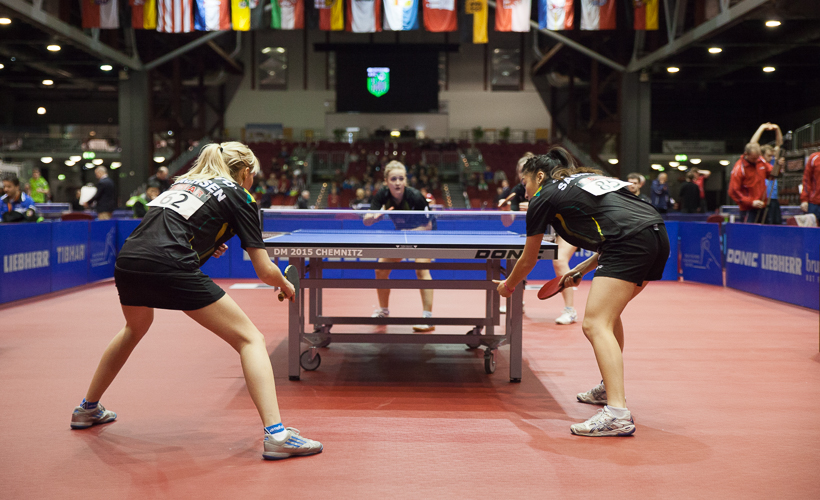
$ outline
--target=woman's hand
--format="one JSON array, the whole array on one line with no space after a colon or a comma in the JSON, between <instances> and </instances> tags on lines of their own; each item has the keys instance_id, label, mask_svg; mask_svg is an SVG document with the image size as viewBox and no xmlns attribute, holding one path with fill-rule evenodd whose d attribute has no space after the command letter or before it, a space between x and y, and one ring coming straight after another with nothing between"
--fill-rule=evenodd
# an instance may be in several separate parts
<instances>
[{"instance_id":1,"label":"woman's hand","mask_svg":"<svg viewBox=\"0 0 820 500\"><path fill-rule=\"evenodd\" d=\"M295 300L295 288L292 283L290 283L283 275L282 279L283 283L279 285L280 292L284 294L286 298L290 299L291 301Z\"/></svg>"},{"instance_id":2,"label":"woman's hand","mask_svg":"<svg viewBox=\"0 0 820 500\"><path fill-rule=\"evenodd\" d=\"M491 280L497 284L497 291L501 297L510 297L514 291L514 287L508 287L506 280Z\"/></svg>"},{"instance_id":3,"label":"woman's hand","mask_svg":"<svg viewBox=\"0 0 820 500\"><path fill-rule=\"evenodd\" d=\"M227 245L223 243L223 244L213 252L213 256L214 258L218 258L222 256L228 249Z\"/></svg>"},{"instance_id":4,"label":"woman's hand","mask_svg":"<svg viewBox=\"0 0 820 500\"><path fill-rule=\"evenodd\" d=\"M577 268L571 270L563 276L562 283L565 288L570 287L577 287L580 283L582 279L583 275Z\"/></svg>"}]
</instances>

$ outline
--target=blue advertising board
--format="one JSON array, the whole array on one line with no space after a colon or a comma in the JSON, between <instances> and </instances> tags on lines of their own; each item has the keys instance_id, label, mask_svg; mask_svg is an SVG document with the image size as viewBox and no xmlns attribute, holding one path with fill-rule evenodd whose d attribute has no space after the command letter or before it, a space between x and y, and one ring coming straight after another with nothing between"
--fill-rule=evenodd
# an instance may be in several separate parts
<instances>
[{"instance_id":1,"label":"blue advertising board","mask_svg":"<svg viewBox=\"0 0 820 500\"><path fill-rule=\"evenodd\" d=\"M103 279L112 278L114 274L114 268L117 252L117 221L111 220L96 220L90 222L88 245L88 256L89 260L88 273L88 282L92 283Z\"/></svg>"},{"instance_id":2,"label":"blue advertising board","mask_svg":"<svg viewBox=\"0 0 820 500\"><path fill-rule=\"evenodd\" d=\"M820 306L820 292L818 274L820 270L820 228L785 226L768 226L752 224L728 224L725 229L726 233L726 285L733 288L817 310Z\"/></svg>"},{"instance_id":3,"label":"blue advertising board","mask_svg":"<svg viewBox=\"0 0 820 500\"><path fill-rule=\"evenodd\" d=\"M721 246L720 225L715 223L697 222L680 222L678 228L682 273L684 280L722 286L723 282L722 253Z\"/></svg>"},{"instance_id":4,"label":"blue advertising board","mask_svg":"<svg viewBox=\"0 0 820 500\"><path fill-rule=\"evenodd\" d=\"M51 263L52 274L50 291L57 291L72 287L83 285L88 282L89 231L90 221L66 221L52 224Z\"/></svg>"},{"instance_id":5,"label":"blue advertising board","mask_svg":"<svg viewBox=\"0 0 820 500\"><path fill-rule=\"evenodd\" d=\"M0 256L2 256L3 267L0 276L0 303L13 301L51 292L51 238L52 224L19 223L21 224L0 224Z\"/></svg>"}]
</instances>

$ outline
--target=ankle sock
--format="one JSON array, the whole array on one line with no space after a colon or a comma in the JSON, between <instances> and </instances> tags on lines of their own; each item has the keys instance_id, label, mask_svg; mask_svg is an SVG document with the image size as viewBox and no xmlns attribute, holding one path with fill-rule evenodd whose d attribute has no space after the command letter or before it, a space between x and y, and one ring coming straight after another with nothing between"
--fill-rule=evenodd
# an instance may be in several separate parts
<instances>
[{"instance_id":1,"label":"ankle sock","mask_svg":"<svg viewBox=\"0 0 820 500\"><path fill-rule=\"evenodd\" d=\"M92 410L97 408L99 401L91 402L86 401L85 397L80 406L85 409L88 410Z\"/></svg>"},{"instance_id":2,"label":"ankle sock","mask_svg":"<svg viewBox=\"0 0 820 500\"><path fill-rule=\"evenodd\" d=\"M271 426L265 427L265 433L273 436L277 440L281 440L286 436L287 432L282 423L278 423Z\"/></svg>"},{"instance_id":3,"label":"ankle sock","mask_svg":"<svg viewBox=\"0 0 820 500\"><path fill-rule=\"evenodd\" d=\"M617 418L622 419L630 417L630 411L626 408L612 407L614 406L607 405L606 407L608 408L611 414Z\"/></svg>"},{"instance_id":4,"label":"ankle sock","mask_svg":"<svg viewBox=\"0 0 820 500\"><path fill-rule=\"evenodd\" d=\"M382 315L389 316L389 308L381 308Z\"/></svg>"},{"instance_id":5,"label":"ankle sock","mask_svg":"<svg viewBox=\"0 0 820 500\"><path fill-rule=\"evenodd\" d=\"M430 311L423 311L423 313L422 317L426 319L428 318L432 318L432 312Z\"/></svg>"}]
</instances>

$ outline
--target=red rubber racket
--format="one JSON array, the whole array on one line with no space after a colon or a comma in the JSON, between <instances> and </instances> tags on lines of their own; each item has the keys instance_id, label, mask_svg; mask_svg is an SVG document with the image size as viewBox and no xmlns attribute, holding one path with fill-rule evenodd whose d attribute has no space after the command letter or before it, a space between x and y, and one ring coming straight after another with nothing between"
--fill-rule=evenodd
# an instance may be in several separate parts
<instances>
[{"instance_id":1,"label":"red rubber racket","mask_svg":"<svg viewBox=\"0 0 820 500\"><path fill-rule=\"evenodd\" d=\"M536 296L541 300L547 299L557 294L563 290L566 286L562 283L563 275L552 279L541 287ZM576 272L571 277L572 281L575 282L581 278L581 274Z\"/></svg>"}]
</instances>

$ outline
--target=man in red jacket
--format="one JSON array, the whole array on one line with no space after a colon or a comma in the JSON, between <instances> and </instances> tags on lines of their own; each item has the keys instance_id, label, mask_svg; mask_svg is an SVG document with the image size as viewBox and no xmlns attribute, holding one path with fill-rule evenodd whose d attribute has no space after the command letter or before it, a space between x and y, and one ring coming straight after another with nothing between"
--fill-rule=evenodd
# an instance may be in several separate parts
<instances>
[{"instance_id":1,"label":"man in red jacket","mask_svg":"<svg viewBox=\"0 0 820 500\"><path fill-rule=\"evenodd\" d=\"M803 177L803 188L800 196L801 204L801 208L804 212L813 213L820 223L820 152L814 152L807 160Z\"/></svg>"},{"instance_id":2,"label":"man in red jacket","mask_svg":"<svg viewBox=\"0 0 820 500\"><path fill-rule=\"evenodd\" d=\"M757 220L761 209L766 206L766 190L765 181L770 175L772 166L763 159L759 144L749 142L746 146L744 155L736 162L732 171L728 194L739 205L741 222L753 223L762 221Z\"/></svg>"}]
</instances>

